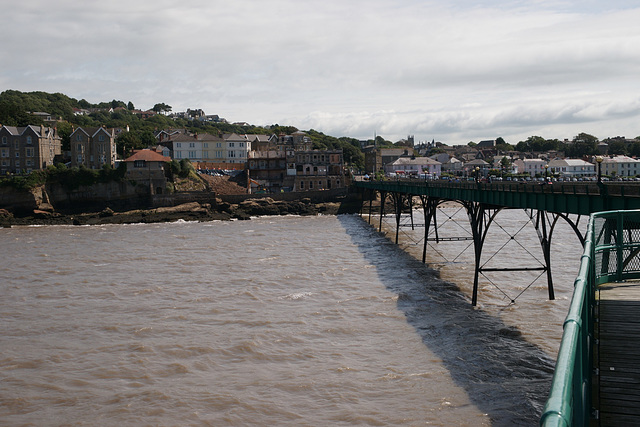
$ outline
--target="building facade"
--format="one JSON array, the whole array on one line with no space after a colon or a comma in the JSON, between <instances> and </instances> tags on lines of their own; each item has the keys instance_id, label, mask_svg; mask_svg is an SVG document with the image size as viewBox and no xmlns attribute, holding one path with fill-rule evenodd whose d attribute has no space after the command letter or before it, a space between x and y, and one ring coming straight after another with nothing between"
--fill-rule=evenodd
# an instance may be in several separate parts
<instances>
[{"instance_id":1,"label":"building facade","mask_svg":"<svg viewBox=\"0 0 640 427\"><path fill-rule=\"evenodd\" d=\"M613 157L605 157L601 165L601 171L602 175L613 177L634 177L640 174L640 161L626 156L617 156Z\"/></svg>"},{"instance_id":2,"label":"building facade","mask_svg":"<svg viewBox=\"0 0 640 427\"><path fill-rule=\"evenodd\" d=\"M87 128L79 127L73 131L70 137L71 161L71 166L76 167L83 166L90 169L99 169L107 164L112 166L116 163L116 155L115 130L98 127Z\"/></svg>"},{"instance_id":3,"label":"building facade","mask_svg":"<svg viewBox=\"0 0 640 427\"><path fill-rule=\"evenodd\" d=\"M163 194L166 189L166 185L167 181L165 171L165 167L166 163L172 160L150 149L136 150L133 155L124 160L127 167L126 178L137 182L149 188L149 194Z\"/></svg>"},{"instance_id":4,"label":"building facade","mask_svg":"<svg viewBox=\"0 0 640 427\"><path fill-rule=\"evenodd\" d=\"M61 140L57 133L57 129L43 126L34 126L30 125L25 127L0 126L0 173L4 174L11 173L20 173L24 172L29 173L34 170L43 169L50 165L53 165L55 156L61 155Z\"/></svg>"},{"instance_id":5,"label":"building facade","mask_svg":"<svg viewBox=\"0 0 640 427\"><path fill-rule=\"evenodd\" d=\"M224 163L226 156L225 141L222 137L205 133L201 134L193 134L182 132L168 136L163 143L163 145L171 145L172 149L173 159L177 160L188 159L193 162L205 162Z\"/></svg>"},{"instance_id":6,"label":"building facade","mask_svg":"<svg viewBox=\"0 0 640 427\"><path fill-rule=\"evenodd\" d=\"M575 178L594 177L596 174L596 166L593 164L580 159L553 159L548 164L548 171L551 175L566 178Z\"/></svg>"}]
</instances>

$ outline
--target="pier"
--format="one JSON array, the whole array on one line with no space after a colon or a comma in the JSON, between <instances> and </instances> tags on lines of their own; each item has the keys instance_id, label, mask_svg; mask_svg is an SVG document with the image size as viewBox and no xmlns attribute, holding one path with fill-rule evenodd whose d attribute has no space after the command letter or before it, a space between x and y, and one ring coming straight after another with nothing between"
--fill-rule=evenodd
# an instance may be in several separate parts
<instances>
[{"instance_id":1,"label":"pier","mask_svg":"<svg viewBox=\"0 0 640 427\"><path fill-rule=\"evenodd\" d=\"M371 221L372 201L379 198L380 229L387 204L391 204L396 220L396 244L402 216L413 216L414 200L419 200L424 213L424 263L430 227L437 227L437 207L447 201L455 201L466 208L472 233L475 255L475 272L472 305L478 301L478 278L482 271L482 251L488 228L502 209L524 209L537 230L545 260L543 270L547 275L549 300L554 298L551 264L551 239L556 221L563 220L570 224L584 247L570 308L563 327L563 334L550 393L540 421L542 426L609 426L640 425L640 367L636 364L640 357L640 209L640 185L633 183L606 186L603 182L579 185L545 184L500 184L398 181L359 182L355 184L363 193L363 208L368 204L369 221ZM589 218L586 234L581 232L578 223L585 215ZM522 270L517 266L506 266L492 271L512 272Z\"/></svg>"}]
</instances>

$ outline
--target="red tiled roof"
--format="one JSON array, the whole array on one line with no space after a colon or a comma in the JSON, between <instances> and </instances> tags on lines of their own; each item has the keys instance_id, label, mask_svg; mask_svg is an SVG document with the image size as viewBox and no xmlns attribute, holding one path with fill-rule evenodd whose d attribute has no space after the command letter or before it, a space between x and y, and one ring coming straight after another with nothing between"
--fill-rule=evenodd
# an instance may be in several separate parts
<instances>
[{"instance_id":1,"label":"red tiled roof","mask_svg":"<svg viewBox=\"0 0 640 427\"><path fill-rule=\"evenodd\" d=\"M166 162L170 162L171 158L162 155L154 151L147 149L143 149L136 152L131 156L124 161L127 162L131 162L139 160L149 161Z\"/></svg>"}]
</instances>

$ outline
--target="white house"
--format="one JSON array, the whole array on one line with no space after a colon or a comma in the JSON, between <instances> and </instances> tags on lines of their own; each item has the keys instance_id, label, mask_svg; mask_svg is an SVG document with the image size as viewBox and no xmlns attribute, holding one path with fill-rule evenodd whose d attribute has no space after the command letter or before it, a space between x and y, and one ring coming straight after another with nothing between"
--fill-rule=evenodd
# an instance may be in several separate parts
<instances>
[{"instance_id":1,"label":"white house","mask_svg":"<svg viewBox=\"0 0 640 427\"><path fill-rule=\"evenodd\" d=\"M223 138L225 142L225 152L226 156L224 160L225 163L246 163L251 146L251 141L244 135L241 136L234 133L230 134L225 134Z\"/></svg>"},{"instance_id":2,"label":"white house","mask_svg":"<svg viewBox=\"0 0 640 427\"><path fill-rule=\"evenodd\" d=\"M385 173L398 173L406 175L411 175L426 174L431 176L438 177L441 175L441 163L428 157L416 157L412 158L406 157L401 157L389 164L385 165Z\"/></svg>"},{"instance_id":3,"label":"white house","mask_svg":"<svg viewBox=\"0 0 640 427\"><path fill-rule=\"evenodd\" d=\"M640 161L626 156L616 156L614 157L605 157L601 165L601 170L602 174L607 176L630 177L634 177L640 174Z\"/></svg>"},{"instance_id":4,"label":"white house","mask_svg":"<svg viewBox=\"0 0 640 427\"><path fill-rule=\"evenodd\" d=\"M593 177L596 173L596 166L593 164L580 159L553 159L548 164L548 169L550 174L554 175L558 175L562 177L576 178L585 177Z\"/></svg>"},{"instance_id":5,"label":"white house","mask_svg":"<svg viewBox=\"0 0 640 427\"><path fill-rule=\"evenodd\" d=\"M188 159L194 162L223 162L225 158L225 141L220 137L208 134L193 134L181 133L170 136L173 146L173 158L177 160Z\"/></svg>"}]
</instances>

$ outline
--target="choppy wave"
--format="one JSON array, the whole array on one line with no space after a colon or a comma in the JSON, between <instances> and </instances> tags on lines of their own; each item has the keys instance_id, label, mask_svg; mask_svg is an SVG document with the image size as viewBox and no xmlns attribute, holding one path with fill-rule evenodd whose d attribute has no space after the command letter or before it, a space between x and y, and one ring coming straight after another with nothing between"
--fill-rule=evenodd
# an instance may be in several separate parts
<instances>
[{"instance_id":1,"label":"choppy wave","mask_svg":"<svg viewBox=\"0 0 640 427\"><path fill-rule=\"evenodd\" d=\"M355 216L254 218L250 221L86 227L16 227L0 233L0 242L12 249L5 254L0 306L0 376L0 425L50 424L125 425L456 425L533 424L546 394L570 290L559 280L556 301L547 302L545 286L496 281L507 293L525 291L514 306L491 284L483 284L480 308L470 307L468 253L451 263L443 263L440 273L420 263L419 229L404 237L401 250ZM459 248L437 246L443 257L455 257ZM562 250L567 265L574 261L569 250ZM437 264L439 254L429 254Z\"/></svg>"}]
</instances>

